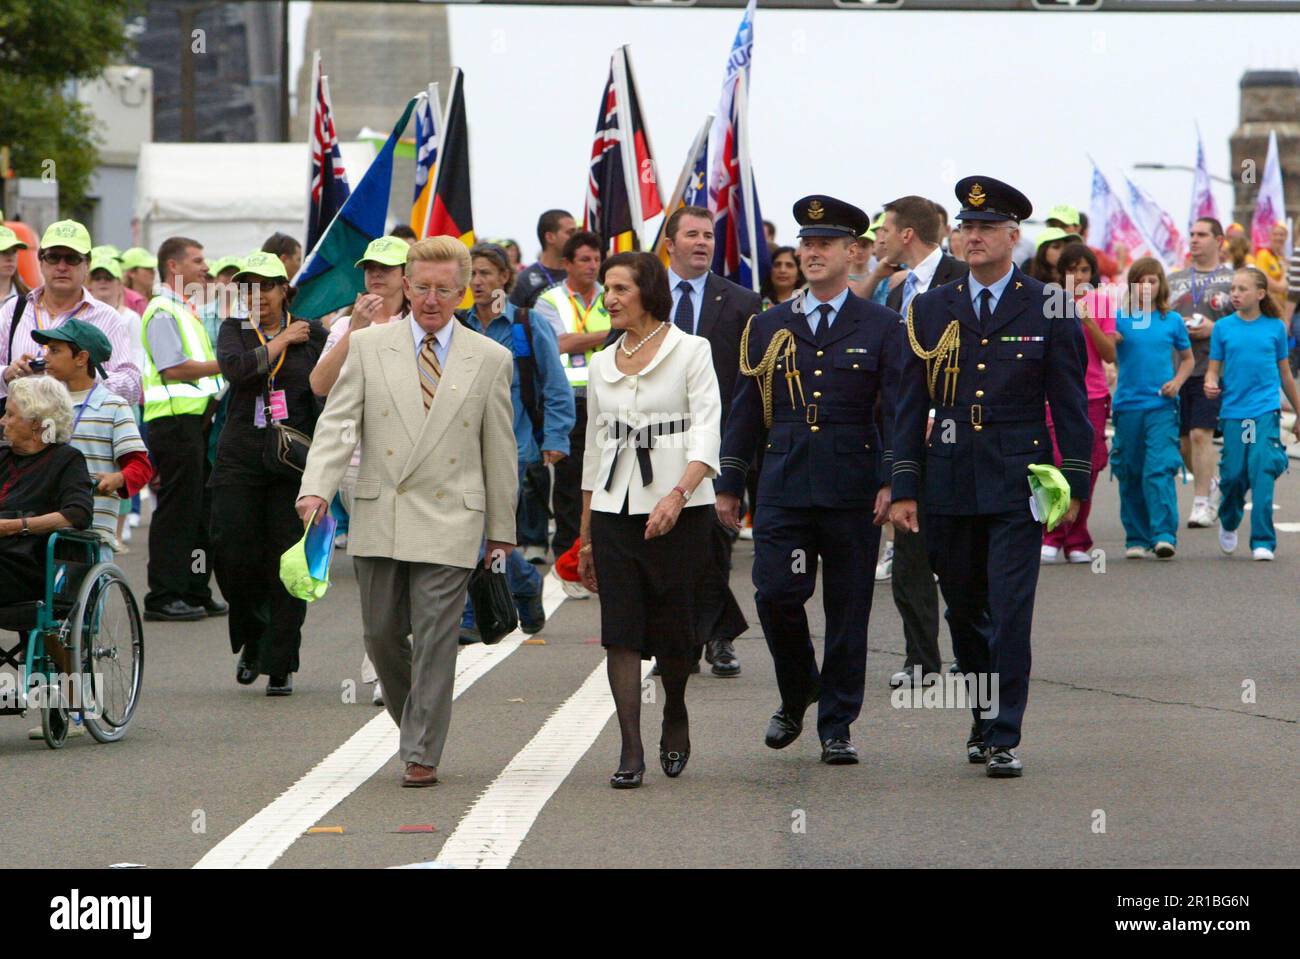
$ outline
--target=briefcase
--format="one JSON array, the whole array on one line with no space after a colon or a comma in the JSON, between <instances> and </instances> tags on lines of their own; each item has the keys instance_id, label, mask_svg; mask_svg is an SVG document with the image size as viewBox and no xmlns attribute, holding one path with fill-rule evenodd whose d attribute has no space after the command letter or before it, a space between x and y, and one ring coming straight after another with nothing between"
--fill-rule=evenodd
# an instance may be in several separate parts
<instances>
[{"instance_id":1,"label":"briefcase","mask_svg":"<svg viewBox=\"0 0 1300 959\"><path fill-rule=\"evenodd\" d=\"M495 644L518 627L518 615L505 573L479 566L471 574L468 586L468 593L474 614L475 622L483 643L489 645Z\"/></svg>"}]
</instances>

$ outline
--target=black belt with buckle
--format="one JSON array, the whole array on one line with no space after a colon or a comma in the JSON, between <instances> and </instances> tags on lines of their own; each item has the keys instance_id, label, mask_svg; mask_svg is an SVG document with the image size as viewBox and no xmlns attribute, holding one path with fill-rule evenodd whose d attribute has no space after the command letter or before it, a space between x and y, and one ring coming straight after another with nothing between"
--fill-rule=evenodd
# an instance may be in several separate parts
<instances>
[{"instance_id":1,"label":"black belt with buckle","mask_svg":"<svg viewBox=\"0 0 1300 959\"><path fill-rule=\"evenodd\" d=\"M935 409L935 421L952 418L960 422L966 421L975 426L982 426L994 423L1013 423L1020 422L1045 424L1045 405L996 405L975 404L967 406L942 406Z\"/></svg>"},{"instance_id":2,"label":"black belt with buckle","mask_svg":"<svg viewBox=\"0 0 1300 959\"><path fill-rule=\"evenodd\" d=\"M810 403L802 409L785 407L775 409L773 422L792 422L809 424L850 423L861 424L872 421L872 407L847 403Z\"/></svg>"},{"instance_id":3,"label":"black belt with buckle","mask_svg":"<svg viewBox=\"0 0 1300 959\"><path fill-rule=\"evenodd\" d=\"M604 486L606 492L611 488L613 475L617 465L618 452L629 447L635 450L644 487L649 486L654 478L650 452L657 437L685 432L691 424L688 417L679 420L651 423L639 428L634 428L621 421L616 421L610 431L611 436L618 446Z\"/></svg>"}]
</instances>

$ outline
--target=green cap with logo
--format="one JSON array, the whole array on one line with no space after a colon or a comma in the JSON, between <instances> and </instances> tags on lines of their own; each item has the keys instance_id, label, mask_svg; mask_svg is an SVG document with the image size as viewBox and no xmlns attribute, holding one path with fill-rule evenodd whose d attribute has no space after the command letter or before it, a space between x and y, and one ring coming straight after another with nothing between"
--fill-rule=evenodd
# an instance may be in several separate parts
<instances>
[{"instance_id":1,"label":"green cap with logo","mask_svg":"<svg viewBox=\"0 0 1300 959\"><path fill-rule=\"evenodd\" d=\"M316 578L312 573L306 547L310 526L301 539L281 555L279 566L280 579L286 590L290 595L310 603L322 598L330 585L328 562L324 571L324 578Z\"/></svg>"},{"instance_id":2,"label":"green cap with logo","mask_svg":"<svg viewBox=\"0 0 1300 959\"><path fill-rule=\"evenodd\" d=\"M1030 464L1028 481L1030 488L1030 509L1035 519L1044 524L1047 531L1053 531L1069 508L1071 493L1069 485L1061 471L1051 464Z\"/></svg>"},{"instance_id":3,"label":"green cap with logo","mask_svg":"<svg viewBox=\"0 0 1300 959\"><path fill-rule=\"evenodd\" d=\"M140 247L132 247L122 253L121 260L124 271L140 268L145 268L157 270L157 258L147 250Z\"/></svg>"},{"instance_id":4,"label":"green cap with logo","mask_svg":"<svg viewBox=\"0 0 1300 959\"><path fill-rule=\"evenodd\" d=\"M90 252L91 260L107 257L120 261L122 255L120 250L116 246L109 244L104 244L93 247Z\"/></svg>"},{"instance_id":5,"label":"green cap with logo","mask_svg":"<svg viewBox=\"0 0 1300 959\"><path fill-rule=\"evenodd\" d=\"M368 261L385 266L402 266L406 264L410 245L401 237L383 236L372 241L367 247L364 254L354 265L361 269Z\"/></svg>"},{"instance_id":6,"label":"green cap with logo","mask_svg":"<svg viewBox=\"0 0 1300 959\"><path fill-rule=\"evenodd\" d=\"M54 329L33 330L31 334L33 340L39 344L44 345L52 341L61 341L68 342L76 352L85 351L89 354L89 361L103 379L108 377L102 365L111 358L112 348L106 334L97 327L83 320L71 319Z\"/></svg>"},{"instance_id":7,"label":"green cap with logo","mask_svg":"<svg viewBox=\"0 0 1300 959\"><path fill-rule=\"evenodd\" d=\"M238 280L246 276L254 276L266 279L280 279L289 280L283 263L277 254L259 251L250 254L243 260L240 270L235 274L234 279Z\"/></svg>"},{"instance_id":8,"label":"green cap with logo","mask_svg":"<svg viewBox=\"0 0 1300 959\"><path fill-rule=\"evenodd\" d=\"M1072 242L1082 242L1079 236L1057 227L1047 227L1035 240L1035 251L1048 243L1059 241Z\"/></svg>"},{"instance_id":9,"label":"green cap with logo","mask_svg":"<svg viewBox=\"0 0 1300 959\"><path fill-rule=\"evenodd\" d=\"M123 274L122 268L118 260L110 255L103 254L97 255L92 251L89 270L91 274L98 270L105 270L114 278L120 280Z\"/></svg>"},{"instance_id":10,"label":"green cap with logo","mask_svg":"<svg viewBox=\"0 0 1300 959\"><path fill-rule=\"evenodd\" d=\"M223 272L234 268L237 272L243 265L243 259L237 256L222 257L210 263L208 267L210 275L214 277L218 276Z\"/></svg>"},{"instance_id":11,"label":"green cap with logo","mask_svg":"<svg viewBox=\"0 0 1300 959\"><path fill-rule=\"evenodd\" d=\"M44 249L55 247L65 247L83 255L89 255L92 245L90 234L86 227L80 223L72 220L62 220L51 224L46 230L41 240L40 247Z\"/></svg>"},{"instance_id":12,"label":"green cap with logo","mask_svg":"<svg viewBox=\"0 0 1300 959\"><path fill-rule=\"evenodd\" d=\"M1071 226L1079 226L1081 222L1078 209L1067 204L1058 204L1046 212L1045 220L1056 220Z\"/></svg>"},{"instance_id":13,"label":"green cap with logo","mask_svg":"<svg viewBox=\"0 0 1300 959\"><path fill-rule=\"evenodd\" d=\"M19 249L28 249L28 245L12 230L0 224L0 252L8 252Z\"/></svg>"}]
</instances>

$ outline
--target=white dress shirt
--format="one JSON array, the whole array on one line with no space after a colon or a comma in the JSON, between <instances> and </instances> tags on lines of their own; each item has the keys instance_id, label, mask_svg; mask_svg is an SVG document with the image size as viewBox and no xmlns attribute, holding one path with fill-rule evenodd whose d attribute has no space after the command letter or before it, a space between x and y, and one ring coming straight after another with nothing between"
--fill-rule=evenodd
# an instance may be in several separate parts
<instances>
[{"instance_id":1,"label":"white dress shirt","mask_svg":"<svg viewBox=\"0 0 1300 959\"><path fill-rule=\"evenodd\" d=\"M924 293L929 289L943 255L941 248L937 247L910 270L916 276L915 287L916 294Z\"/></svg>"},{"instance_id":2,"label":"white dress shirt","mask_svg":"<svg viewBox=\"0 0 1300 959\"><path fill-rule=\"evenodd\" d=\"M440 367L445 367L446 359L452 336L452 330L458 321L454 317L435 334L434 343L434 352ZM414 342L414 346L417 359L427 333L415 320L413 314L408 314L409 325Z\"/></svg>"}]
</instances>

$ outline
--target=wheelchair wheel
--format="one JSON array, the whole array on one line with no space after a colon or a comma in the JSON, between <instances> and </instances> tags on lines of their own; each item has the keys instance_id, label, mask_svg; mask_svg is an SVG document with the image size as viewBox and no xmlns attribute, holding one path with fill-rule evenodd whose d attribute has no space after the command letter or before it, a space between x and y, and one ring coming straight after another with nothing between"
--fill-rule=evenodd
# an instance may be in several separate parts
<instances>
[{"instance_id":1,"label":"wheelchair wheel","mask_svg":"<svg viewBox=\"0 0 1300 959\"><path fill-rule=\"evenodd\" d=\"M138 607L122 570L113 563L101 563L91 569L83 581L77 601L70 635L72 648L80 651L83 686L82 718L89 733L100 743L116 741L125 735L138 703L143 678L143 627Z\"/></svg>"},{"instance_id":2,"label":"wheelchair wheel","mask_svg":"<svg viewBox=\"0 0 1300 959\"><path fill-rule=\"evenodd\" d=\"M43 738L47 746L52 749L60 749L65 744L71 720L68 712L57 702L58 690L47 687L45 692L49 698L41 710Z\"/></svg>"}]
</instances>

